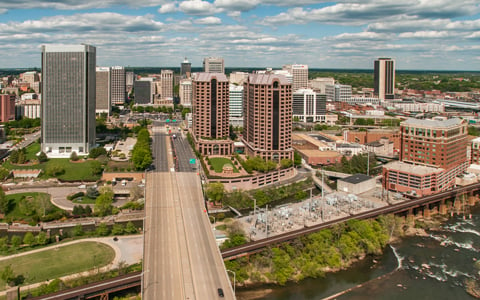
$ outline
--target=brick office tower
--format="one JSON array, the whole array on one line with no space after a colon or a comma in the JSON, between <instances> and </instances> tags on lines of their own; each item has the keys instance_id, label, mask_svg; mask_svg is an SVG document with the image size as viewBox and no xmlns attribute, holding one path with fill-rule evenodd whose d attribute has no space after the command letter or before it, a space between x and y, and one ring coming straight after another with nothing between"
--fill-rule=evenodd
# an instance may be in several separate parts
<instances>
[{"instance_id":1,"label":"brick office tower","mask_svg":"<svg viewBox=\"0 0 480 300\"><path fill-rule=\"evenodd\" d=\"M49 156L69 157L73 151L80 155L86 155L91 148L95 147L95 136L96 74L96 48L91 45L42 45L42 91L41 112L42 118L41 150Z\"/></svg>"},{"instance_id":2,"label":"brick office tower","mask_svg":"<svg viewBox=\"0 0 480 300\"><path fill-rule=\"evenodd\" d=\"M231 155L233 151L233 142L229 138L229 81L225 74L221 73L196 73L192 80L193 100L193 135L195 142L195 148L203 155Z\"/></svg>"},{"instance_id":3,"label":"brick office tower","mask_svg":"<svg viewBox=\"0 0 480 300\"><path fill-rule=\"evenodd\" d=\"M6 122L10 121L15 120L15 95L6 94L2 94L1 96L0 94L0 122Z\"/></svg>"},{"instance_id":4,"label":"brick office tower","mask_svg":"<svg viewBox=\"0 0 480 300\"><path fill-rule=\"evenodd\" d=\"M467 122L457 118L447 119L423 120L409 119L401 123L401 136L400 161L385 165L383 171L383 184L385 189L400 192L410 192L414 191L417 196L422 196L449 189L455 185L455 178L468 168L467 147Z\"/></svg>"},{"instance_id":5,"label":"brick office tower","mask_svg":"<svg viewBox=\"0 0 480 300\"><path fill-rule=\"evenodd\" d=\"M284 75L277 75L269 73L263 74L253 74L249 75L248 79L244 84L244 119L243 138L246 148L246 154L250 156L259 156L266 160L273 160L278 162L282 159L293 159L292 136L292 87Z\"/></svg>"}]
</instances>

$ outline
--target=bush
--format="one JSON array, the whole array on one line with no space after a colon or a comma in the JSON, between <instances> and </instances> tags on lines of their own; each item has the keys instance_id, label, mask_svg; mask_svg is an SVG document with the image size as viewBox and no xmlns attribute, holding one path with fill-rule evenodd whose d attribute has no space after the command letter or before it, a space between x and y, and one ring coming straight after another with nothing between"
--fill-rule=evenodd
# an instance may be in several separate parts
<instances>
[{"instance_id":1,"label":"bush","mask_svg":"<svg viewBox=\"0 0 480 300\"><path fill-rule=\"evenodd\" d=\"M77 192L77 193L67 196L68 201L69 200L72 200L77 198L85 196L85 193L83 192Z\"/></svg>"}]
</instances>

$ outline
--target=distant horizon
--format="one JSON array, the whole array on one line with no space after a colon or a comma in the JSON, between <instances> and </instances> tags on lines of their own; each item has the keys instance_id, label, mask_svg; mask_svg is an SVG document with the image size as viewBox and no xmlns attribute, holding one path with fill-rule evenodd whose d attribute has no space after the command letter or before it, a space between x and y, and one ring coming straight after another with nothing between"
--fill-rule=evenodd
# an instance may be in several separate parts
<instances>
[{"instance_id":1,"label":"distant horizon","mask_svg":"<svg viewBox=\"0 0 480 300\"><path fill-rule=\"evenodd\" d=\"M480 70L466 70L432 69L396 69L395 72L441 72L452 73L461 72L476 73L480 73ZM309 71L346 71L353 71L372 72L373 74L373 69L359 68L311 68L309 65ZM121 66L128 69L142 68L145 69L179 69L180 71L180 66L172 67L173 66ZM229 67L225 66L225 70L236 69L247 69L264 70L268 68L272 68L274 70L282 69L282 67L270 67L272 66L264 67ZM41 69L41 67L14 67L12 68L0 68L0 71L7 70L28 70ZM120 66L122 65L112 65L108 66L102 65L97 65L97 67L109 67ZM196 67L192 66L192 69L203 69L203 67Z\"/></svg>"}]
</instances>

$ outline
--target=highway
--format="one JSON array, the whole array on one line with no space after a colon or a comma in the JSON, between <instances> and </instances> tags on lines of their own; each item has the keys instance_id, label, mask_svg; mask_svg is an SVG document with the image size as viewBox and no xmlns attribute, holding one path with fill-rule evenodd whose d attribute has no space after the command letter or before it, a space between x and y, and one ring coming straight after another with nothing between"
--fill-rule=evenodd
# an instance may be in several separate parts
<instances>
[{"instance_id":1,"label":"highway","mask_svg":"<svg viewBox=\"0 0 480 300\"><path fill-rule=\"evenodd\" d=\"M166 134L158 131L158 127L153 128L153 151L155 170L147 173L146 188L146 214L145 225L143 287L143 299L219 299L217 288L223 289L224 299L234 299L233 291L212 231L208 217L205 211L201 186L199 176L191 168L188 161L193 155L189 146L180 136L172 142L172 138ZM176 172L172 156L176 153L183 172ZM175 144L175 149L171 147Z\"/></svg>"}]
</instances>

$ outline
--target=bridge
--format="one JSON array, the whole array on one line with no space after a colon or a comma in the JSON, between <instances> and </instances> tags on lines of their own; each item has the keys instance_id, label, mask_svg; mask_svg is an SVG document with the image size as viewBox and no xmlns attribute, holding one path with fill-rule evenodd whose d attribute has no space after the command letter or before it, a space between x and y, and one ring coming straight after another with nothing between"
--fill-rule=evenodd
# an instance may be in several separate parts
<instances>
[{"instance_id":1,"label":"bridge","mask_svg":"<svg viewBox=\"0 0 480 300\"><path fill-rule=\"evenodd\" d=\"M146 178L146 193L144 239L144 257L142 293L143 299L188 299L192 300L215 299L219 297L218 289L223 289L224 299L235 299L233 291L206 212L200 179L189 163L189 159L194 157L190 147L186 140L180 135L175 139L160 131L158 127L153 127L153 140L154 172L148 172Z\"/></svg>"},{"instance_id":2,"label":"bridge","mask_svg":"<svg viewBox=\"0 0 480 300\"><path fill-rule=\"evenodd\" d=\"M353 219L366 219L378 217L380 215L392 213L400 213L407 212L412 213L414 209L423 207L429 209L431 204L443 202L448 199L453 199L462 194L478 192L480 189L480 183L477 183L460 187L447 191L417 199L409 200L389 206L379 208L342 218L314 225L268 238L249 243L222 251L222 257L227 260L233 259L262 251L262 249L268 246L290 241L300 236L316 232L322 229L328 228L335 224L344 222Z\"/></svg>"}]
</instances>

